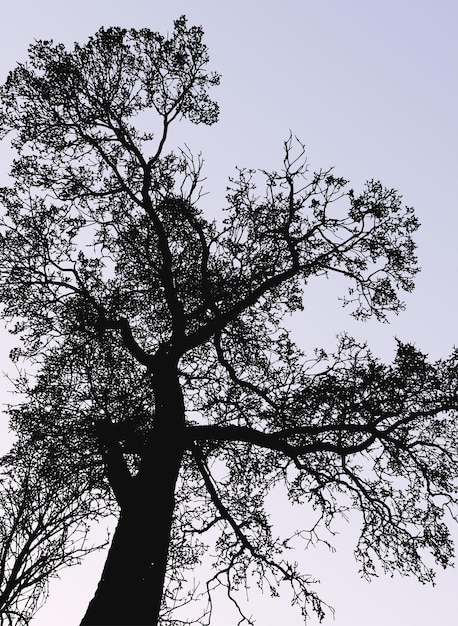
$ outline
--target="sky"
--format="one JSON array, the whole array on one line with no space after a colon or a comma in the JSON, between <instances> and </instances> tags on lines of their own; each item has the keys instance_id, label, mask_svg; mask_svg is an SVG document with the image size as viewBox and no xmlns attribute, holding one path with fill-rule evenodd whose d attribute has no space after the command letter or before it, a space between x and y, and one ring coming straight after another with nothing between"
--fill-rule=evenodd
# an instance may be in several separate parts
<instances>
[{"instance_id":1,"label":"sky","mask_svg":"<svg viewBox=\"0 0 458 626\"><path fill-rule=\"evenodd\" d=\"M395 337L414 343L434 359L447 356L457 341L458 304L456 238L458 223L456 184L458 160L458 39L456 35L458 4L453 0L342 0L288 0L276 1L232 0L226 3L207 0L157 2L153 0L82 0L64 3L54 0L3 2L0 26L0 82L18 61L25 61L27 46L36 39L51 39L71 46L75 40L82 43L101 26L144 27L164 33L172 29L173 20L185 13L190 24L202 25L213 68L222 75L221 85L213 93L221 108L220 122L213 127L179 127L175 139L204 154L207 196L204 201L213 211L224 204L226 182L237 166L272 169L281 167L283 142L292 131L305 145L312 170L334 166L336 174L349 179L355 191L372 177L401 192L406 205L413 206L422 225L417 237L420 272L414 292L406 297L407 310L385 324L355 321L338 305L339 283L331 280L312 283L305 293L305 311L290 321L296 338L307 350L319 345L332 350L338 333L345 330L367 343L386 362L394 357ZM323 622L327 626L456 626L457 569L438 573L436 587L426 587L413 580L380 576L370 584L360 579L353 553L357 532L353 519L339 529L335 555L321 548L296 555L306 571L322 581L318 591L337 611ZM96 554L52 583L50 600L33 621L33 626L78 626L101 572L104 554ZM301 617L288 606L288 598L273 600L253 594L252 611L261 626L301 625ZM219 626L234 626L238 621L222 599L213 622ZM7 372L10 340L0 328L0 370ZM0 178L7 167L9 152L0 146ZM3 451L9 443L5 416L0 423ZM8 383L3 376L0 402L9 402ZM272 504L280 525L291 523ZM318 624L313 617L307 626Z\"/></svg>"}]
</instances>

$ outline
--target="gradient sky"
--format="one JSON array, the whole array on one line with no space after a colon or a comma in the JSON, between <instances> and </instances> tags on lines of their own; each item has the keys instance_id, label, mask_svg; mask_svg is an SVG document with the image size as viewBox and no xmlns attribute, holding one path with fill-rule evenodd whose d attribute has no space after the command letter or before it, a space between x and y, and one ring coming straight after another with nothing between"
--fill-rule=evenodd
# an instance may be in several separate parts
<instances>
[{"instance_id":1,"label":"gradient sky","mask_svg":"<svg viewBox=\"0 0 458 626\"><path fill-rule=\"evenodd\" d=\"M458 211L456 186L458 159L458 5L455 0L288 0L276 1L232 0L228 3L205 0L156 2L152 0L82 0L66 3L53 0L3 1L0 26L0 81L26 55L27 45L37 38L67 43L83 42L101 26L147 27L164 33L172 28L172 20L186 13L190 24L203 25L211 57L211 67L222 74L222 84L214 93L221 106L221 122L207 129L182 124L175 132L174 139L204 153L208 195L203 201L212 211L224 204L225 185L236 165L267 169L281 167L282 143L291 130L306 144L311 169L334 165L336 174L349 179L356 191L368 179L374 178L402 192L405 203L415 207L422 226L417 238L421 270L414 293L406 298L407 310L388 324L354 322L338 305L339 281L316 281L305 293L305 312L292 320L295 335L305 348L334 347L336 334L344 330L367 342L380 357L389 361L394 355L395 337L414 343L435 358L446 356L457 341L456 322L458 317L457 256ZM425 587L413 580L380 576L370 584L360 580L352 551L357 534L356 519L347 525L342 523L333 556L324 547L296 555L304 570L321 579L320 594L337 610L334 621L330 615L324 626L456 626L457 570L438 572L436 588ZM33 621L33 626L78 626L102 569L103 555L93 555L81 566L64 573L51 587L51 598ZM287 595L276 601L254 595L251 606L260 626L301 625L300 615L289 608ZM216 626L233 626L238 620L223 600L212 621ZM286 509L273 498L273 506L280 525L300 524L301 510L294 509L295 519L284 517ZM7 371L9 338L1 334L0 369ZM0 146L0 179L8 166L9 152ZM6 418L1 417L2 450L8 445ZM7 384L2 380L2 401L8 401ZM313 617L308 626L318 624Z\"/></svg>"}]
</instances>

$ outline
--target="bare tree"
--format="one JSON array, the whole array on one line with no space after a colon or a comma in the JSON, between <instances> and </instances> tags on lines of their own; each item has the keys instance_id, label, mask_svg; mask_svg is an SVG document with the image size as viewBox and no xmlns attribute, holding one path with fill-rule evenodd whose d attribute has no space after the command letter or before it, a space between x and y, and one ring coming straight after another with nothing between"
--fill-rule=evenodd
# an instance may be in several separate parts
<instances>
[{"instance_id":1,"label":"bare tree","mask_svg":"<svg viewBox=\"0 0 458 626\"><path fill-rule=\"evenodd\" d=\"M40 476L40 462L36 458L34 463L25 467L23 456L18 466L11 466L11 459L5 459L0 486L0 626L17 626L28 624L38 610L47 599L49 580L57 575L63 567L79 563L83 556L98 548L88 544L87 537L91 521L102 513L71 485L66 484L64 488L59 483L57 472L52 475Z\"/></svg>"},{"instance_id":2,"label":"bare tree","mask_svg":"<svg viewBox=\"0 0 458 626\"><path fill-rule=\"evenodd\" d=\"M351 284L344 302L358 318L383 318L404 308L398 293L411 290L417 269L413 237L418 225L412 209L404 206L398 193L371 179L358 194L331 170L309 171L302 143L288 137L278 172L239 170L230 182L221 221L211 221L199 207L202 161L185 147L166 152L170 124L181 121L214 124L219 110L207 94L220 78L207 70L208 56L201 27L189 27L181 17L168 37L147 30L101 29L83 46L76 43L73 50L41 40L30 47L29 60L12 71L0 92L0 127L18 154L10 172L15 184L0 191L2 207L0 258L2 314L23 344L11 357L33 361L35 374L19 388L25 399L11 410L11 424L17 436L16 459L22 449L33 448L52 468L52 458L61 464L63 495L72 484L90 503L103 496L108 506L118 506L118 521L99 585L81 624L169 624L210 622L213 589L222 584L240 612L240 623L251 623L238 592L252 579L275 595L289 584L293 601L305 616L310 607L322 618L325 609L310 580L286 557L291 538L277 538L264 503L274 486L282 484L291 502L312 504L318 518L295 536L312 542L340 515L352 508L361 512L362 528L357 550L364 576L375 574L377 560L382 568L431 580L434 574L423 558L428 550L443 567L451 561L452 545L444 517L455 515L457 465L457 353L434 364L412 346L400 343L394 363L386 366L350 337L342 336L334 354L305 355L293 342L284 321L287 312L300 310L308 279L338 273ZM211 544L215 569L201 589L191 583ZM203 600L202 614L191 617L191 600Z\"/></svg>"}]
</instances>

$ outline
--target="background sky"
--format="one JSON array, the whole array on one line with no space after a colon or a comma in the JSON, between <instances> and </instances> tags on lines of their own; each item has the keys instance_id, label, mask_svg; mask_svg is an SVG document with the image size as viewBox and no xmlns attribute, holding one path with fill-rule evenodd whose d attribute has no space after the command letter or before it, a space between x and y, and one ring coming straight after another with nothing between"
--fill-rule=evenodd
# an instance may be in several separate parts
<instances>
[{"instance_id":1,"label":"background sky","mask_svg":"<svg viewBox=\"0 0 458 626\"><path fill-rule=\"evenodd\" d=\"M25 60L27 47L34 39L50 39L70 45L75 41L82 43L101 26L145 27L165 33L179 15L186 14L190 24L203 25L211 57L211 67L222 74L222 84L212 93L221 105L220 123L210 128L179 126L174 138L204 153L207 196L204 201L214 211L223 204L226 184L236 165L267 169L281 167L282 143L291 130L306 145L311 169L335 165L335 173L350 180L356 192L367 179L375 178L400 191L406 204L415 207L422 226L417 238L421 270L414 293L406 298L407 310L387 324L354 322L338 305L339 281L316 281L305 293L305 312L291 320L297 340L306 348L335 346L336 334L344 330L369 343L375 353L388 362L394 356L395 336L414 343L435 359L448 354L457 340L456 321L458 317L457 259L458 73L458 4L453 0L304 0L215 2L210 0L129 1L85 0L64 3L53 0L2 1L0 33L0 81L17 62ZM320 593L337 611L324 622L325 626L456 626L457 570L439 571L435 589L408 579L380 577L369 584L359 578L353 550L358 531L353 520L339 528L335 555L321 548L296 555L304 570L321 579ZM33 626L77 626L100 576L104 555L91 555L83 565L65 572L51 585L51 598L33 622ZM276 601L253 595L252 608L260 626L301 625L300 615L289 608L287 595ZM235 626L237 618L223 601L212 622L219 626ZM286 518L285 508L272 502L280 526L300 522L301 511L293 510L297 519ZM0 353L0 369L7 371L9 338L3 332ZM6 170L10 153L0 147L0 179ZM2 451L8 447L7 418L2 417ZM5 378L1 390L3 403L9 400ZM308 626L318 624L313 617Z\"/></svg>"}]
</instances>

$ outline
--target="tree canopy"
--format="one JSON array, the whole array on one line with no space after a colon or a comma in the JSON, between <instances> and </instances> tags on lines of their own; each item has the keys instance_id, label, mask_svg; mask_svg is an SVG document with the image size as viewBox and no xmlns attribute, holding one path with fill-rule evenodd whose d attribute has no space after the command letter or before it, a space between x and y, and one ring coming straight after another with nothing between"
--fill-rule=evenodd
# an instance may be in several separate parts
<instances>
[{"instance_id":1,"label":"tree canopy","mask_svg":"<svg viewBox=\"0 0 458 626\"><path fill-rule=\"evenodd\" d=\"M446 522L457 516L457 351L434 364L415 346L400 342L393 364L384 364L365 346L342 334L332 355L319 349L309 356L291 339L287 314L301 310L309 279L338 273L349 281L344 303L355 317L383 319L402 310L401 291L412 291L417 267L413 237L419 225L412 209L403 205L400 194L371 179L359 193L331 169L310 172L301 141L287 137L277 172L240 169L229 180L225 206L210 215L201 208L203 161L186 147L167 148L171 123L215 124L219 108L208 94L220 77L208 69L209 58L201 27L190 27L182 16L167 37L146 29L101 28L87 43L70 49L46 40L31 45L28 61L15 67L0 90L0 137L8 137L15 152L10 186L0 189L0 284L1 314L21 343L10 355L22 370L17 382L21 400L9 410L17 440L5 463L20 467L23 457L40 459L40 494L46 493L59 466L58 492L75 526L114 511L118 521L102 577L82 624L153 624L210 623L213 589L223 585L240 613L240 623L251 623L239 592L253 579L275 596L290 585L293 601L305 617L311 608L322 618L325 609L309 575L300 572L286 550L297 536L312 542L349 508L361 513L361 534L356 550L363 576L374 576L378 567L432 581L434 573L425 554L430 553L441 567L452 563L453 548ZM313 507L316 518L293 537L277 537L265 499L280 484L291 502ZM197 587L191 581L207 558L215 568ZM86 515L76 514L78 501L85 502Z\"/></svg>"},{"instance_id":2,"label":"tree canopy","mask_svg":"<svg viewBox=\"0 0 458 626\"><path fill-rule=\"evenodd\" d=\"M87 541L91 522L99 517L102 509L98 506L94 507L94 499L86 496L87 490L79 483L72 485L67 482L68 476L64 476L65 484L61 482L58 467L52 472L48 466L42 474L40 458L28 458L22 453L19 463L8 464L4 458L0 489L0 626L18 626L27 625L48 597L49 580L57 575L62 568L80 562L83 557L96 548Z\"/></svg>"}]
</instances>

